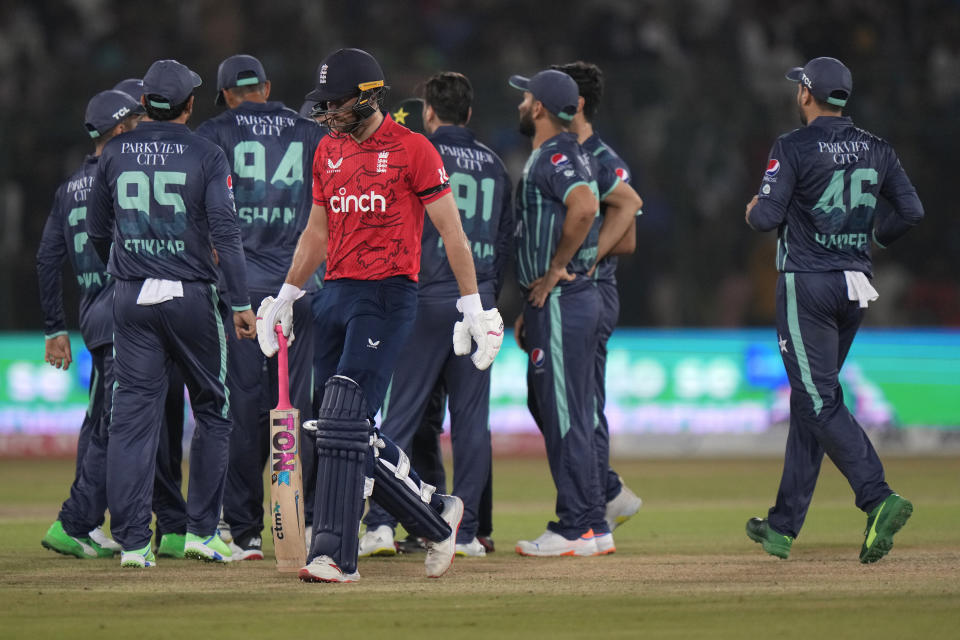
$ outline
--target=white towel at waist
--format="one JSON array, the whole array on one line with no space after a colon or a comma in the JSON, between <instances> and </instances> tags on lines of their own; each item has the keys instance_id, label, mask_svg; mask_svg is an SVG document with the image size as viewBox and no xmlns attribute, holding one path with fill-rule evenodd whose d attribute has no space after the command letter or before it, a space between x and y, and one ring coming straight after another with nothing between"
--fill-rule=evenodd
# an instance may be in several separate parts
<instances>
[{"instance_id":1,"label":"white towel at waist","mask_svg":"<svg viewBox=\"0 0 960 640\"><path fill-rule=\"evenodd\" d=\"M855 271L844 271L846 282L848 295L848 299L852 301L858 301L861 308L867 308L868 302L875 301L880 296L863 272Z\"/></svg>"},{"instance_id":2,"label":"white towel at waist","mask_svg":"<svg viewBox=\"0 0 960 640\"><path fill-rule=\"evenodd\" d=\"M147 306L161 303L172 299L176 297L183 297L183 289L181 281L158 279L149 278L144 281L137 299L137 304Z\"/></svg>"}]
</instances>

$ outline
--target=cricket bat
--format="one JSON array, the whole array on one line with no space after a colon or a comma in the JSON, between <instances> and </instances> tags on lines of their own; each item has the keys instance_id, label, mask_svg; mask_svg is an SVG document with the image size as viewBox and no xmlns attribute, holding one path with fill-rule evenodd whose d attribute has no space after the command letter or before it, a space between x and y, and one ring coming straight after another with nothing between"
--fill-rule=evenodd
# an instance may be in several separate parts
<instances>
[{"instance_id":1,"label":"cricket bat","mask_svg":"<svg viewBox=\"0 0 960 640\"><path fill-rule=\"evenodd\" d=\"M279 345L278 358L278 372L279 390L277 407L270 411L271 475L271 523L277 568L281 572L295 572L306 564L306 551L301 463L299 454L300 426L299 410L291 406L289 395L288 344L279 324L275 328Z\"/></svg>"}]
</instances>

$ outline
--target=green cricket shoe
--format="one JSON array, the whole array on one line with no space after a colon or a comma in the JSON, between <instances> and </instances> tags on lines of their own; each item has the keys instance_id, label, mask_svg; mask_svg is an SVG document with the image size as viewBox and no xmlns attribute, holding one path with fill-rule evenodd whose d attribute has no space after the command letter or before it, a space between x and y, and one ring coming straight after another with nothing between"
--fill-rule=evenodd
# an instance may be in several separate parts
<instances>
[{"instance_id":1,"label":"green cricket shoe","mask_svg":"<svg viewBox=\"0 0 960 640\"><path fill-rule=\"evenodd\" d=\"M105 558L113 556L114 551L103 547L87 536L81 537L70 536L63 528L62 524L58 519L50 527L41 541L43 547L64 555L68 555L83 559L94 558Z\"/></svg>"},{"instance_id":2,"label":"green cricket shoe","mask_svg":"<svg viewBox=\"0 0 960 640\"><path fill-rule=\"evenodd\" d=\"M156 553L157 557L167 557L181 559L185 557L185 550L186 534L167 533L162 535Z\"/></svg>"},{"instance_id":3,"label":"green cricket shoe","mask_svg":"<svg viewBox=\"0 0 960 640\"><path fill-rule=\"evenodd\" d=\"M232 553L228 545L221 539L216 531L212 535L205 537L194 534L188 532L185 537L184 553L184 557L197 559L212 562L227 563L231 561L232 557Z\"/></svg>"},{"instance_id":4,"label":"green cricket shoe","mask_svg":"<svg viewBox=\"0 0 960 640\"><path fill-rule=\"evenodd\" d=\"M873 563L878 561L890 551L893 545L893 536L902 528L913 512L913 506L911 502L895 493L889 496L868 515L865 533L865 540L862 546L859 558L861 563Z\"/></svg>"},{"instance_id":5,"label":"green cricket shoe","mask_svg":"<svg viewBox=\"0 0 960 640\"><path fill-rule=\"evenodd\" d=\"M746 524L746 532L749 538L754 541L762 544L763 550L769 554L784 559L788 559L791 548L794 538L779 533L772 529L768 524L768 520L755 517L748 520Z\"/></svg>"},{"instance_id":6,"label":"green cricket shoe","mask_svg":"<svg viewBox=\"0 0 960 640\"><path fill-rule=\"evenodd\" d=\"M143 549L129 551L123 550L121 557L121 568L152 568L157 566L156 558L149 543Z\"/></svg>"}]
</instances>

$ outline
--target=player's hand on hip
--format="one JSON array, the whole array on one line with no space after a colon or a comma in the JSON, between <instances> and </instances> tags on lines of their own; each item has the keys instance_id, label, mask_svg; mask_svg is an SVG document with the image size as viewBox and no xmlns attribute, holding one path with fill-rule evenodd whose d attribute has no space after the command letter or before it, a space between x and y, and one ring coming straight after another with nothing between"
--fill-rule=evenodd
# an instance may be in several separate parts
<instances>
[{"instance_id":1,"label":"player's hand on hip","mask_svg":"<svg viewBox=\"0 0 960 640\"><path fill-rule=\"evenodd\" d=\"M235 312L233 319L236 334L238 339L252 339L257 336L256 318L251 309Z\"/></svg>"},{"instance_id":2,"label":"player's hand on hip","mask_svg":"<svg viewBox=\"0 0 960 640\"><path fill-rule=\"evenodd\" d=\"M455 323L453 334L453 343L455 355L465 355L471 352L471 340L477 344L476 351L471 355L471 359L476 367L481 370L485 370L492 364L502 345L504 329L503 320L497 309L483 310L478 293L459 298L456 308L464 314L464 319Z\"/></svg>"},{"instance_id":3,"label":"player's hand on hip","mask_svg":"<svg viewBox=\"0 0 960 640\"><path fill-rule=\"evenodd\" d=\"M67 370L72 361L72 355L69 337L66 333L45 340L45 361L59 369Z\"/></svg>"},{"instance_id":4,"label":"player's hand on hip","mask_svg":"<svg viewBox=\"0 0 960 640\"><path fill-rule=\"evenodd\" d=\"M752 227L750 220L750 214L752 210L758 201L758 196L754 195L750 202L746 205L745 214L745 220L748 225Z\"/></svg>"},{"instance_id":5,"label":"player's hand on hip","mask_svg":"<svg viewBox=\"0 0 960 640\"><path fill-rule=\"evenodd\" d=\"M269 296L263 300L257 312L256 323L256 333L261 350L268 357L272 357L280 349L273 327L280 323L283 333L288 338L288 344L293 342L293 303L306 293L293 285L284 282L276 298Z\"/></svg>"},{"instance_id":6,"label":"player's hand on hip","mask_svg":"<svg viewBox=\"0 0 960 640\"><path fill-rule=\"evenodd\" d=\"M565 267L561 268L557 268L551 267L543 276L531 283L528 301L535 307L542 308L550 292L560 281L573 281L577 276L568 272Z\"/></svg>"}]
</instances>

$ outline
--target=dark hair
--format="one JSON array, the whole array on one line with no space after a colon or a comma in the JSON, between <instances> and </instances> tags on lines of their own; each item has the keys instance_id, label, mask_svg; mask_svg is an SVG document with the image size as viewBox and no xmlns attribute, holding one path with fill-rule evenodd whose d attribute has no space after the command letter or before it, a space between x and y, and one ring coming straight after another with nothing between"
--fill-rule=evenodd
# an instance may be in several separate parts
<instances>
[{"instance_id":1,"label":"dark hair","mask_svg":"<svg viewBox=\"0 0 960 640\"><path fill-rule=\"evenodd\" d=\"M473 91L471 83L466 76L460 73L447 71L437 73L430 77L424 85L423 96L425 103L433 109L440 120L458 125L463 125L467 123L473 98Z\"/></svg>"},{"instance_id":2,"label":"dark hair","mask_svg":"<svg viewBox=\"0 0 960 640\"><path fill-rule=\"evenodd\" d=\"M232 87L225 89L227 91L235 98L241 99L254 94L263 92L265 88L265 83L256 83L258 84Z\"/></svg>"},{"instance_id":3,"label":"dark hair","mask_svg":"<svg viewBox=\"0 0 960 640\"><path fill-rule=\"evenodd\" d=\"M604 87L603 72L597 65L582 61L578 61L571 63L551 66L551 69L562 71L572 77L578 85L579 95L584 98L583 112L586 120L592 122L598 110Z\"/></svg>"},{"instance_id":4,"label":"dark hair","mask_svg":"<svg viewBox=\"0 0 960 640\"><path fill-rule=\"evenodd\" d=\"M154 94L146 95L144 107L146 111L146 115L152 120L159 121L167 121L176 119L182 114L193 94L191 93L181 104L173 105L168 109L158 108L151 105L151 100L159 102L168 102L165 97Z\"/></svg>"},{"instance_id":5,"label":"dark hair","mask_svg":"<svg viewBox=\"0 0 960 640\"><path fill-rule=\"evenodd\" d=\"M819 108L826 111L831 112L842 113L842 107L828 102L826 99L822 100L813 95L811 91L811 95ZM831 95L831 97L842 99L847 99L847 92L840 90L835 90Z\"/></svg>"}]
</instances>

